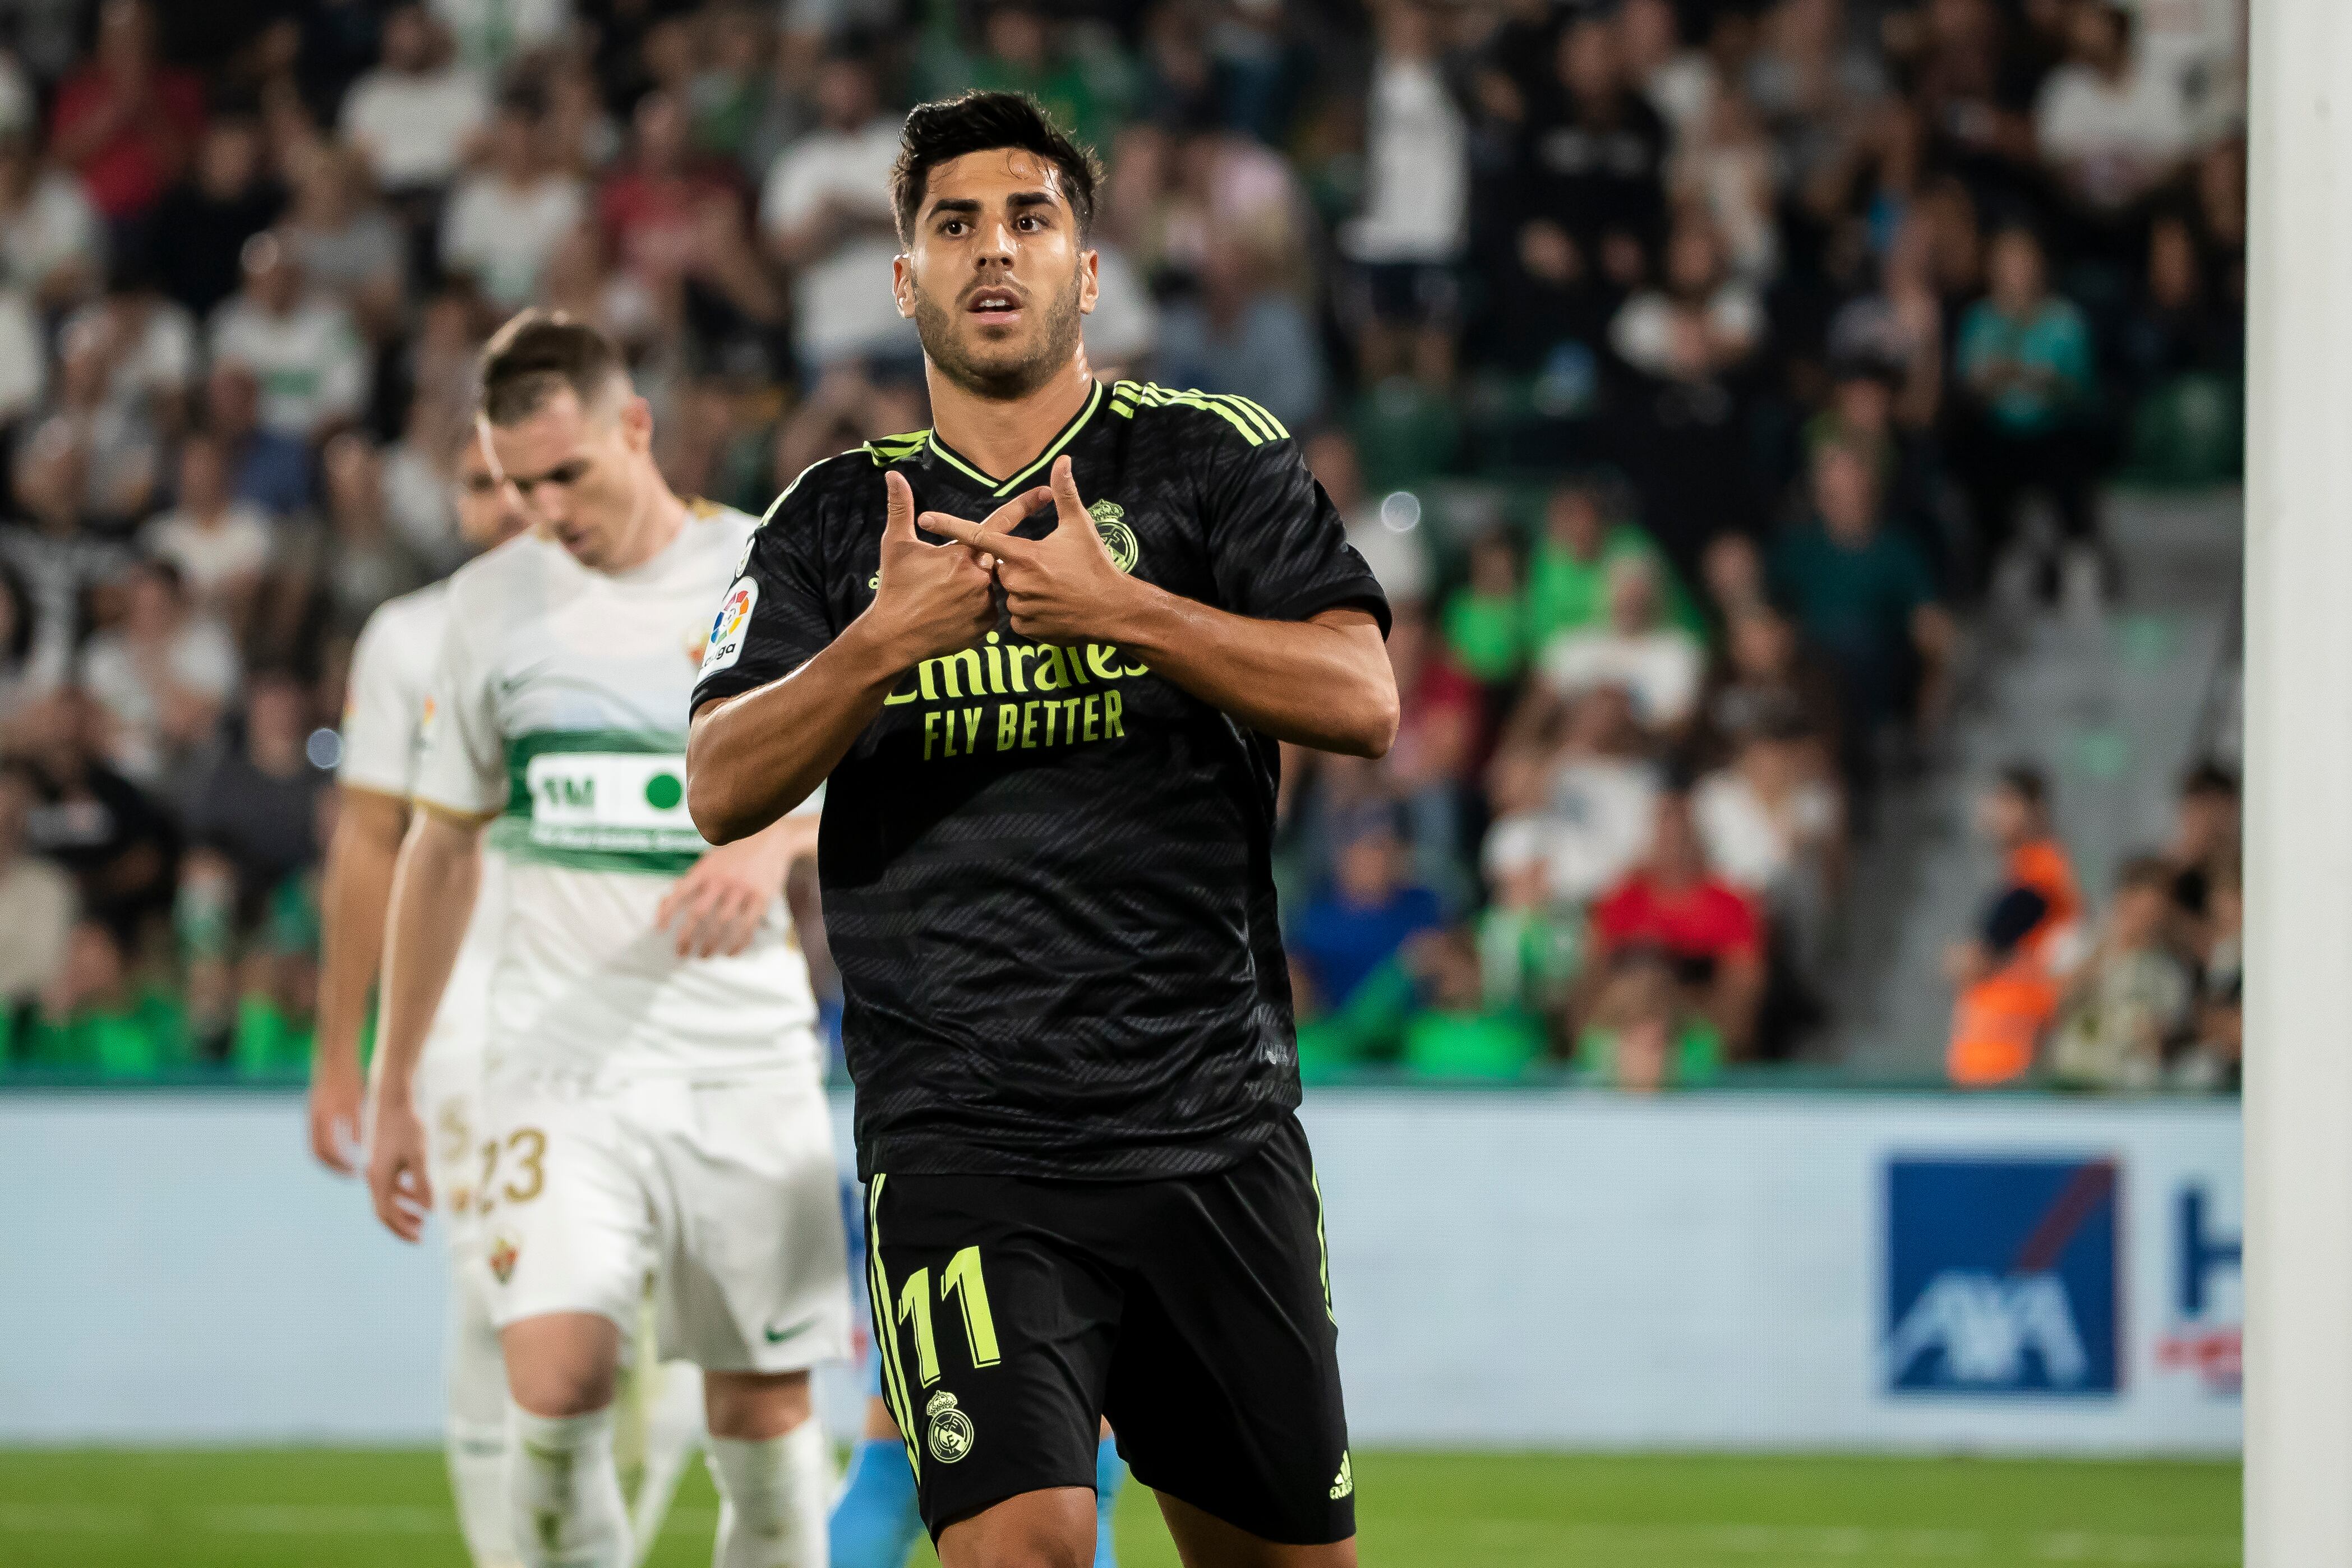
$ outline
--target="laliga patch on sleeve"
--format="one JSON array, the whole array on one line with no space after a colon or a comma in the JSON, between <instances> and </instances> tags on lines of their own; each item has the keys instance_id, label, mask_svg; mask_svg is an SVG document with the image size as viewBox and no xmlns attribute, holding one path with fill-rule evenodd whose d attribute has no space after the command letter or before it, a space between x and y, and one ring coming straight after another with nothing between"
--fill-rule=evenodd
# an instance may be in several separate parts
<instances>
[{"instance_id":1,"label":"laliga patch on sleeve","mask_svg":"<svg viewBox=\"0 0 2352 1568\"><path fill-rule=\"evenodd\" d=\"M706 679L738 663L747 639L749 626L759 594L759 584L749 576L739 578L730 589L715 618L700 667L698 679Z\"/></svg>"}]
</instances>

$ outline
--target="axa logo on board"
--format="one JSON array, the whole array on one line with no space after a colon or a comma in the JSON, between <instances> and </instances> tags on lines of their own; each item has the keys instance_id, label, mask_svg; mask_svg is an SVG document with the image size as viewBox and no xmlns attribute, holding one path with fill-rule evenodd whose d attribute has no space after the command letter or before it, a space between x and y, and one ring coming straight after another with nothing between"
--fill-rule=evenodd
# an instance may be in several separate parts
<instances>
[{"instance_id":1,"label":"axa logo on board","mask_svg":"<svg viewBox=\"0 0 2352 1568\"><path fill-rule=\"evenodd\" d=\"M2122 1271L2119 1267L2120 1168L2112 1157L2074 1160L1895 1158L1887 1163L1885 1321L1881 1352L1883 1387L1897 1394L2111 1397L2122 1388Z\"/></svg>"}]
</instances>

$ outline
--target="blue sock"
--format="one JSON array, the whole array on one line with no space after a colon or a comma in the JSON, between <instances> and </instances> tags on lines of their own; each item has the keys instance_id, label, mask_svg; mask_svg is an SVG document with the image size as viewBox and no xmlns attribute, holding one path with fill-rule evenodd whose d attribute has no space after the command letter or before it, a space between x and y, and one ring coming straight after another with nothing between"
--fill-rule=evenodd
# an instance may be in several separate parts
<instances>
[{"instance_id":1,"label":"blue sock","mask_svg":"<svg viewBox=\"0 0 2352 1568\"><path fill-rule=\"evenodd\" d=\"M922 1526L918 1510L915 1482L902 1442L895 1438L862 1440L855 1454L847 1485L830 1518L830 1568L902 1568Z\"/></svg>"},{"instance_id":2,"label":"blue sock","mask_svg":"<svg viewBox=\"0 0 2352 1568\"><path fill-rule=\"evenodd\" d=\"M1104 1436L1099 1443L1097 1466L1097 1531L1094 1568L1118 1568L1113 1524L1118 1495L1127 1478L1127 1468L1118 1453L1114 1438Z\"/></svg>"}]
</instances>

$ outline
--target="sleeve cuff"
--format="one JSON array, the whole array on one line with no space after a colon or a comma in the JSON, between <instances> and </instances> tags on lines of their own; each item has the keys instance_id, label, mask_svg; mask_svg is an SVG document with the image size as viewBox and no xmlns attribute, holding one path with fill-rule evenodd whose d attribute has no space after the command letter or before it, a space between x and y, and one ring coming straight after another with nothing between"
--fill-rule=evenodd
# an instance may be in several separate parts
<instances>
[{"instance_id":1,"label":"sleeve cuff","mask_svg":"<svg viewBox=\"0 0 2352 1568\"><path fill-rule=\"evenodd\" d=\"M1326 584L1267 605L1261 605L1250 612L1255 619L1304 621L1328 610L1342 608L1360 608L1374 616L1384 640L1392 629L1392 612L1384 592L1374 584Z\"/></svg>"},{"instance_id":2,"label":"sleeve cuff","mask_svg":"<svg viewBox=\"0 0 2352 1568\"><path fill-rule=\"evenodd\" d=\"M419 795L412 798L412 804L415 810L441 821L467 829L478 830L496 819L500 813L498 809L481 810L453 806Z\"/></svg>"}]
</instances>

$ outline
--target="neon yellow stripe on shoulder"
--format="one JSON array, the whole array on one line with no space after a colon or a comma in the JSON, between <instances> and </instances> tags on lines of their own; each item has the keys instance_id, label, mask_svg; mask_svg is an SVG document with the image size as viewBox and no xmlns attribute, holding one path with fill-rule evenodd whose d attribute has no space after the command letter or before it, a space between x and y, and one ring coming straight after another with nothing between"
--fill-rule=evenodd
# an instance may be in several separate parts
<instances>
[{"instance_id":1,"label":"neon yellow stripe on shoulder","mask_svg":"<svg viewBox=\"0 0 2352 1568\"><path fill-rule=\"evenodd\" d=\"M1275 438L1270 422L1253 412L1255 405L1235 395L1195 392L1190 395L1239 415L1263 440Z\"/></svg>"},{"instance_id":2,"label":"neon yellow stripe on shoulder","mask_svg":"<svg viewBox=\"0 0 2352 1568\"><path fill-rule=\"evenodd\" d=\"M1192 407L1215 414L1231 425L1254 447L1264 443L1265 437L1250 421L1238 412L1207 395L1192 391L1178 391L1153 386L1148 389L1152 395L1150 400L1154 405Z\"/></svg>"},{"instance_id":3,"label":"neon yellow stripe on shoulder","mask_svg":"<svg viewBox=\"0 0 2352 1568\"><path fill-rule=\"evenodd\" d=\"M1264 428L1270 439L1288 438L1288 430L1263 406L1245 397L1236 395L1219 395L1219 400L1238 407Z\"/></svg>"},{"instance_id":4,"label":"neon yellow stripe on shoulder","mask_svg":"<svg viewBox=\"0 0 2352 1568\"><path fill-rule=\"evenodd\" d=\"M929 431L925 430L893 436L877 437L866 443L865 448L876 467L885 467L910 457L919 450L929 437Z\"/></svg>"}]
</instances>

